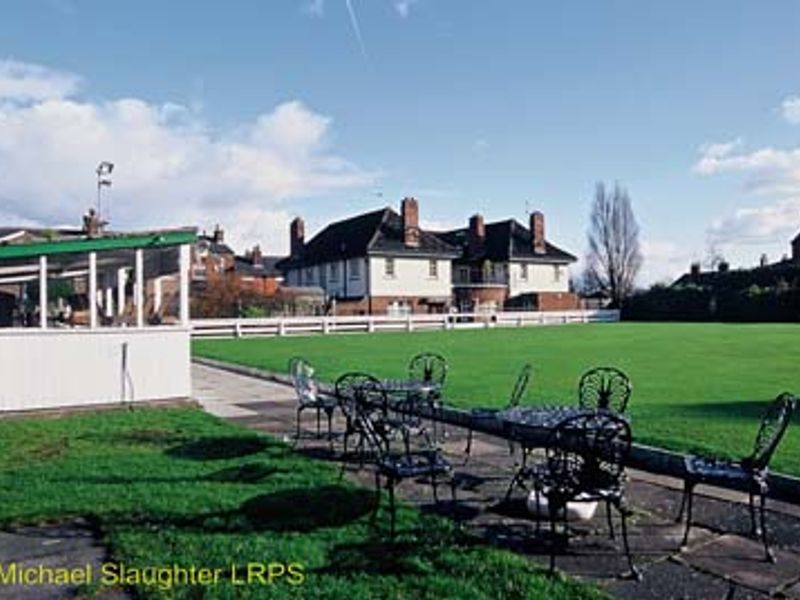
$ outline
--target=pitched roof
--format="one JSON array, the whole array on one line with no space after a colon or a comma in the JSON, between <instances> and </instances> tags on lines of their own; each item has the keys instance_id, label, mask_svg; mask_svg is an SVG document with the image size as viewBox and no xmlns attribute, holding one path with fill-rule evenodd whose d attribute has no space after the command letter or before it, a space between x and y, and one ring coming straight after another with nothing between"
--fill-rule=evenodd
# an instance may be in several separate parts
<instances>
[{"instance_id":1,"label":"pitched roof","mask_svg":"<svg viewBox=\"0 0 800 600\"><path fill-rule=\"evenodd\" d=\"M363 256L370 254L385 255L457 257L459 253L459 249L450 245L432 233L420 229L420 244L416 247L409 247L404 244L404 235L402 217L390 208L384 208L329 224L304 245L302 258L290 257L278 263L278 268L283 268L317 264L338 259L345 259Z\"/></svg>"},{"instance_id":2,"label":"pitched roof","mask_svg":"<svg viewBox=\"0 0 800 600\"><path fill-rule=\"evenodd\" d=\"M460 247L463 251L463 258L471 260L490 260L496 262L515 260L548 263L569 263L578 260L575 256L545 240L545 254L534 253L532 236L531 231L514 219L485 224L485 238L484 253L480 256L470 256L468 252L469 246L469 228L464 228L438 234L440 238L449 243Z\"/></svg>"},{"instance_id":3,"label":"pitched roof","mask_svg":"<svg viewBox=\"0 0 800 600\"><path fill-rule=\"evenodd\" d=\"M263 256L259 262L254 263L252 256L235 256L234 263L234 270L238 273L242 275L257 277L281 277L281 272L276 268L276 264L285 258L281 256Z\"/></svg>"},{"instance_id":4,"label":"pitched roof","mask_svg":"<svg viewBox=\"0 0 800 600\"><path fill-rule=\"evenodd\" d=\"M217 241L213 235L202 234L198 236L198 242L205 245L211 254L220 255L226 254L229 255L235 255L234 251L225 243Z\"/></svg>"}]
</instances>

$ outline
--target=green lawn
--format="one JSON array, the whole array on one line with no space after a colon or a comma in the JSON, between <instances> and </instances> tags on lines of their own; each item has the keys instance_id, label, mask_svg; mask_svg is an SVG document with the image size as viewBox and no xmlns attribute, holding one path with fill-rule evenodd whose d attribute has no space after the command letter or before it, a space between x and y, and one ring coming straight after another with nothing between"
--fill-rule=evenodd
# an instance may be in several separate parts
<instances>
[{"instance_id":1,"label":"green lawn","mask_svg":"<svg viewBox=\"0 0 800 600\"><path fill-rule=\"evenodd\" d=\"M528 561L510 553L464 542L445 519L422 515L408 507L400 510L399 523L403 533L394 545L387 542L386 520L380 517L377 529L370 521L375 499L373 492L340 481L335 466L300 456L285 444L220 421L196 409L136 409L62 418L0 421L0 526L62 520L74 516L87 516L97 523L111 549L111 560L135 568L172 566L220 568L222 575L217 585L163 589L144 585L136 589L141 598L338 598L350 600L374 598L416 599L553 598L604 598L597 590L570 580L547 578ZM304 582L293 586L283 577L268 585L231 585L231 564L239 568L239 578L248 563L301 563Z\"/></svg>"},{"instance_id":2,"label":"green lawn","mask_svg":"<svg viewBox=\"0 0 800 600\"><path fill-rule=\"evenodd\" d=\"M629 407L636 440L681 450L713 451L737 457L749 453L764 404L784 390L800 393L800 326L787 324L680 324L620 323L530 328L384 334L363 334L284 338L251 338L235 340L198 340L193 343L194 354L255 366L284 371L289 357L300 354L314 363L323 379L330 381L346 370L362 370L384 376L401 376L409 358L419 351L438 351L447 357L450 367L446 392L447 402L462 406L502 406L506 401L516 374L524 362L531 362L536 370L527 403L575 403L577 381L581 373L593 366L612 365L623 369L633 381L634 390ZM800 475L800 426L791 427L772 464L778 470Z\"/></svg>"}]
</instances>

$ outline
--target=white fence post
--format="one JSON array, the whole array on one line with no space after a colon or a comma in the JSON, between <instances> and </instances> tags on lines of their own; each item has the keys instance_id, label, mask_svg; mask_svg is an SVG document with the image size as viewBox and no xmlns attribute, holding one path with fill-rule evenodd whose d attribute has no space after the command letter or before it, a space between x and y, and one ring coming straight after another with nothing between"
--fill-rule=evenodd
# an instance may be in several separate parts
<instances>
[{"instance_id":1,"label":"white fence post","mask_svg":"<svg viewBox=\"0 0 800 600\"><path fill-rule=\"evenodd\" d=\"M327 317L323 317L322 322L323 335L324 334L329 334L330 332L330 325L329 320Z\"/></svg>"},{"instance_id":2,"label":"white fence post","mask_svg":"<svg viewBox=\"0 0 800 600\"><path fill-rule=\"evenodd\" d=\"M278 323L278 336L282 336L286 335L286 326L285 319L281 318Z\"/></svg>"},{"instance_id":3,"label":"white fence post","mask_svg":"<svg viewBox=\"0 0 800 600\"><path fill-rule=\"evenodd\" d=\"M409 332L413 331L413 319L412 315L408 315L407 317L406 330Z\"/></svg>"},{"instance_id":4,"label":"white fence post","mask_svg":"<svg viewBox=\"0 0 800 600\"><path fill-rule=\"evenodd\" d=\"M241 324L239 320L236 320L234 324L234 337L239 338L242 336Z\"/></svg>"}]
</instances>

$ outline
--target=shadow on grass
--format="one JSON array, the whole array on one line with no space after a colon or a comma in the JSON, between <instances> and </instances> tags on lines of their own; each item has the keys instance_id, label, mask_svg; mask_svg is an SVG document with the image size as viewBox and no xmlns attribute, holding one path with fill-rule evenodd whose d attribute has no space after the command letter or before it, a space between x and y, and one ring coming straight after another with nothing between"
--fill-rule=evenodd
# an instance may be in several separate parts
<instances>
[{"instance_id":1,"label":"shadow on grass","mask_svg":"<svg viewBox=\"0 0 800 600\"><path fill-rule=\"evenodd\" d=\"M323 528L343 527L375 511L376 495L369 490L340 485L327 485L317 487L288 489L253 497L242 503L238 509L191 515L161 514L121 515L114 520L116 525L151 528L174 528L189 532L239 534L265 531L306 533Z\"/></svg>"},{"instance_id":2,"label":"shadow on grass","mask_svg":"<svg viewBox=\"0 0 800 600\"><path fill-rule=\"evenodd\" d=\"M261 483L271 476L280 473L286 473L287 469L282 468L261 462L252 462L227 468L204 475L192 477L137 477L122 475L115 475L100 477L81 477L80 482L101 485L167 484L209 482L237 484L256 484ZM75 477L64 480L75 484Z\"/></svg>"},{"instance_id":3,"label":"shadow on grass","mask_svg":"<svg viewBox=\"0 0 800 600\"><path fill-rule=\"evenodd\" d=\"M252 498L241 505L241 513L252 527L256 530L289 531L305 532L324 527L341 527L375 511L376 497L372 491L336 485L329 485L316 488L299 488L280 491Z\"/></svg>"},{"instance_id":4,"label":"shadow on grass","mask_svg":"<svg viewBox=\"0 0 800 600\"><path fill-rule=\"evenodd\" d=\"M233 459L258 453L268 450L278 451L282 454L287 450L283 444L263 437L253 436L231 436L229 437L207 437L189 442L170 448L166 452L170 457L194 460L218 460Z\"/></svg>"},{"instance_id":5,"label":"shadow on grass","mask_svg":"<svg viewBox=\"0 0 800 600\"><path fill-rule=\"evenodd\" d=\"M712 401L698 402L667 403L658 405L658 412L673 415L684 415L692 419L705 418L713 420L722 417L726 419L733 419L752 422L754 435L763 415L773 400L760 400L723 401L719 402Z\"/></svg>"},{"instance_id":6,"label":"shadow on grass","mask_svg":"<svg viewBox=\"0 0 800 600\"><path fill-rule=\"evenodd\" d=\"M443 553L449 551L456 546L464 546L479 543L475 540L469 540L450 527L444 526L440 519L424 519L413 532L410 539L406 538L409 532L403 532L403 539L390 540L387 535L374 534L365 542L338 544L329 551L327 565L314 571L317 573L341 575L369 573L387 575L430 575L431 570Z\"/></svg>"}]
</instances>

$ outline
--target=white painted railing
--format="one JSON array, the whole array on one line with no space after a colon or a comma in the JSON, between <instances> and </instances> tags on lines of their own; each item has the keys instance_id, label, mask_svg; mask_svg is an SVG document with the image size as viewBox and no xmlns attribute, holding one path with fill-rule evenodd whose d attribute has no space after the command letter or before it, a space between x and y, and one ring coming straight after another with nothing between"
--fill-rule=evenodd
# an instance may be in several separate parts
<instances>
[{"instance_id":1,"label":"white painted railing","mask_svg":"<svg viewBox=\"0 0 800 600\"><path fill-rule=\"evenodd\" d=\"M312 334L326 334L350 332L412 331L504 327L516 327L580 323L614 322L619 321L619 310L575 310L570 311L520 312L501 312L493 314L471 313L437 314L416 314L405 317L394 317L377 315L365 316L335 316L256 318L199 319L192 320L192 337L221 337L274 336Z\"/></svg>"}]
</instances>

